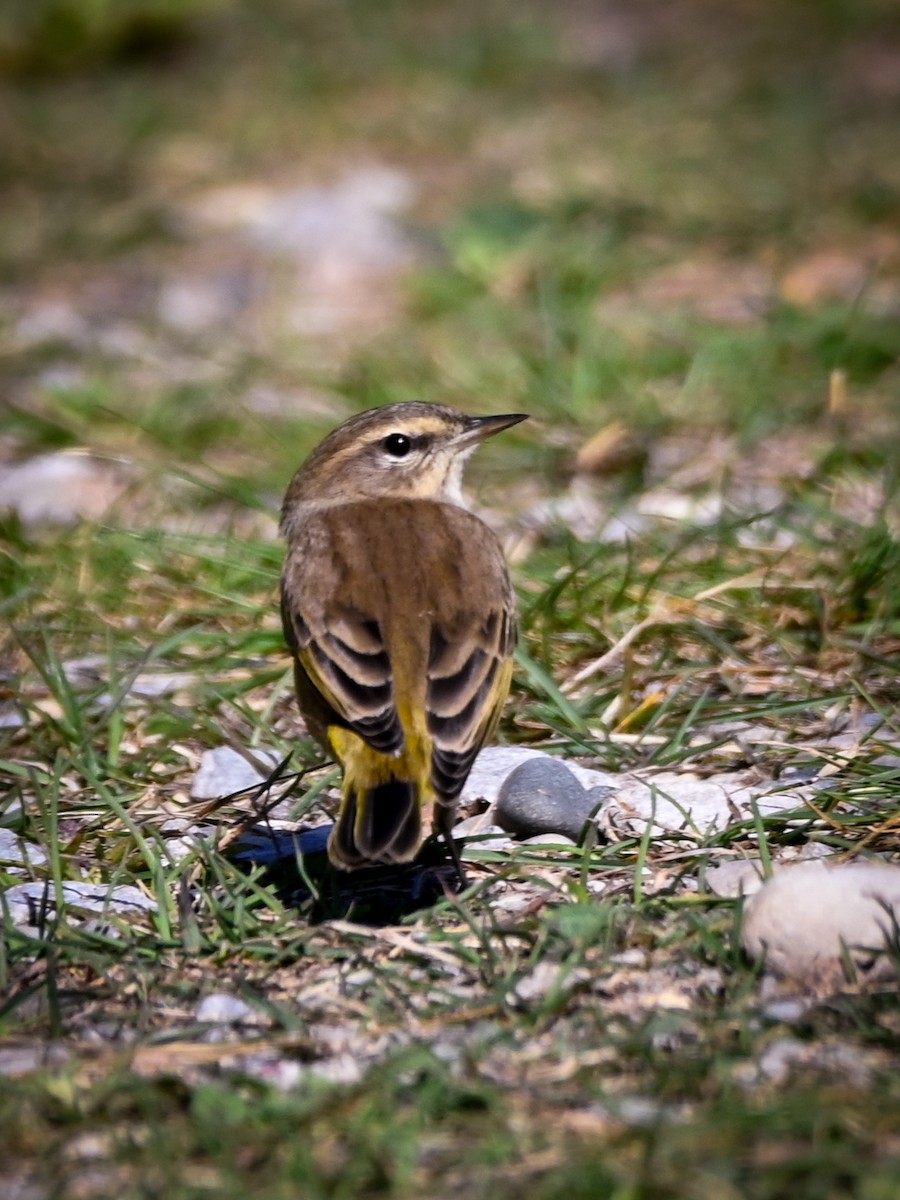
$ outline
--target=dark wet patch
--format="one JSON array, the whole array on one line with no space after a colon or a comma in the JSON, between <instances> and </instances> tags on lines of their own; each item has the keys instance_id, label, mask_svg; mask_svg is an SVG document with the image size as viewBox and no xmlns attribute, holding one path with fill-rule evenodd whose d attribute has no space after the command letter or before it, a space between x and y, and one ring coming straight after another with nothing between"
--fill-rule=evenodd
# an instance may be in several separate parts
<instances>
[{"instance_id":1,"label":"dark wet patch","mask_svg":"<svg viewBox=\"0 0 900 1200\"><path fill-rule=\"evenodd\" d=\"M436 838L427 840L414 863L398 865L375 865L352 871L337 870L327 857L327 840L333 826L329 824L302 831L277 831L259 823L241 835L230 850L231 857L242 869L263 868L266 883L273 887L281 901L302 911L312 923L333 919L349 919L361 924L378 925L393 924L412 914L429 908L446 895L461 891L461 881L442 841Z\"/></svg>"}]
</instances>

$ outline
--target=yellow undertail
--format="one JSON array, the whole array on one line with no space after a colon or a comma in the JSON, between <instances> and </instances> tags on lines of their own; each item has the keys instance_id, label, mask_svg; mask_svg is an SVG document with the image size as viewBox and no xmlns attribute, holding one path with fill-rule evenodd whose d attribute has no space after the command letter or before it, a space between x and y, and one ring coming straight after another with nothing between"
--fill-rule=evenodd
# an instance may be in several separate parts
<instances>
[{"instance_id":1,"label":"yellow undertail","mask_svg":"<svg viewBox=\"0 0 900 1200\"><path fill-rule=\"evenodd\" d=\"M404 752L396 757L377 752L351 731L333 726L329 731L329 739L336 756L344 768L343 800L339 817L328 843L329 857L336 867L348 870L375 863L398 864L413 861L431 827L435 800L430 778L430 743L421 738L409 739Z\"/></svg>"}]
</instances>

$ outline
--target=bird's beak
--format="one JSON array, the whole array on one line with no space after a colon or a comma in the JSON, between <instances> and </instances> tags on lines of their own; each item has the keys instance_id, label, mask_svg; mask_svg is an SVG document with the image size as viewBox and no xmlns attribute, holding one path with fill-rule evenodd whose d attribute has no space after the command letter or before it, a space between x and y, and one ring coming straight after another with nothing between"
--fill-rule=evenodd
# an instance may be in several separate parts
<instances>
[{"instance_id":1,"label":"bird's beak","mask_svg":"<svg viewBox=\"0 0 900 1200\"><path fill-rule=\"evenodd\" d=\"M462 431L454 439L455 445L460 448L467 447L473 447L490 436L528 419L528 414L510 414L468 418Z\"/></svg>"}]
</instances>

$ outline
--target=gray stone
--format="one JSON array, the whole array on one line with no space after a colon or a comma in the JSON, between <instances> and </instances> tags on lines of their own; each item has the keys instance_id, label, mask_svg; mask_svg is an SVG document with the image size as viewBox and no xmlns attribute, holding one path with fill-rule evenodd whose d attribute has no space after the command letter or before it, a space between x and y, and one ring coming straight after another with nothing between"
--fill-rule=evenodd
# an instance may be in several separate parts
<instances>
[{"instance_id":1,"label":"gray stone","mask_svg":"<svg viewBox=\"0 0 900 1200\"><path fill-rule=\"evenodd\" d=\"M257 786L267 778L269 771L277 765L282 756L275 750L258 749L248 750L246 756L228 746L221 746L204 752L191 786L190 796L195 799L216 799Z\"/></svg>"},{"instance_id":2,"label":"gray stone","mask_svg":"<svg viewBox=\"0 0 900 1200\"><path fill-rule=\"evenodd\" d=\"M23 840L11 830L6 828L0 828L0 861L11 874L22 874L22 868L40 866L46 862L46 858L43 852L37 847Z\"/></svg>"},{"instance_id":3,"label":"gray stone","mask_svg":"<svg viewBox=\"0 0 900 1200\"><path fill-rule=\"evenodd\" d=\"M70 1056L69 1051L64 1046L54 1042L32 1042L20 1045L8 1045L0 1048L0 1076L18 1076L51 1066L57 1067L66 1062Z\"/></svg>"},{"instance_id":4,"label":"gray stone","mask_svg":"<svg viewBox=\"0 0 900 1200\"><path fill-rule=\"evenodd\" d=\"M0 704L0 729L16 729L24 727L26 723L25 718L21 709L17 704L13 703Z\"/></svg>"},{"instance_id":5,"label":"gray stone","mask_svg":"<svg viewBox=\"0 0 900 1200\"><path fill-rule=\"evenodd\" d=\"M597 798L584 788L564 762L542 754L519 765L508 777L500 788L496 809L496 818L501 827L521 837L531 837L541 834L563 834L577 841L581 836L585 825L597 808Z\"/></svg>"},{"instance_id":6,"label":"gray stone","mask_svg":"<svg viewBox=\"0 0 900 1200\"><path fill-rule=\"evenodd\" d=\"M64 903L71 913L109 915L124 917L137 916L156 911L158 903L136 886L122 885L111 887L101 884L70 881L61 885ZM3 906L9 912L11 922L15 927L27 932L39 929L42 923L56 918L56 889L52 883L30 882L9 887L3 895Z\"/></svg>"},{"instance_id":7,"label":"gray stone","mask_svg":"<svg viewBox=\"0 0 900 1200\"><path fill-rule=\"evenodd\" d=\"M466 807L480 801L486 801L490 806L496 802L503 784L517 767L530 760L549 758L545 752L530 747L518 746L490 746L483 749L478 755L460 797L460 807ZM583 767L576 763L566 763L567 768L586 789L597 786L616 787L619 777L609 773Z\"/></svg>"}]
</instances>

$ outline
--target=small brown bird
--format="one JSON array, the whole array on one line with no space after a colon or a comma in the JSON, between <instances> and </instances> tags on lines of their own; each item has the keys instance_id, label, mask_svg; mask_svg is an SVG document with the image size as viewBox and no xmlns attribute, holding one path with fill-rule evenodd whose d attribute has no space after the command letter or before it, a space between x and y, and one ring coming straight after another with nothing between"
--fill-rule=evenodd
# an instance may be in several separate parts
<instances>
[{"instance_id":1,"label":"small brown bird","mask_svg":"<svg viewBox=\"0 0 900 1200\"><path fill-rule=\"evenodd\" d=\"M473 418L448 407L416 402L386 406L354 416L326 437L294 476L283 502L281 528L288 545L282 580L282 614L286 639L294 657L297 700L310 732L343 767L343 801L327 847L332 862L341 869L412 861L430 828L443 834L456 860L450 833L457 800L479 749L494 731L509 687L516 634L514 598L502 550L494 533L463 505L461 482L464 461L482 440L525 419L525 414Z\"/></svg>"}]
</instances>

